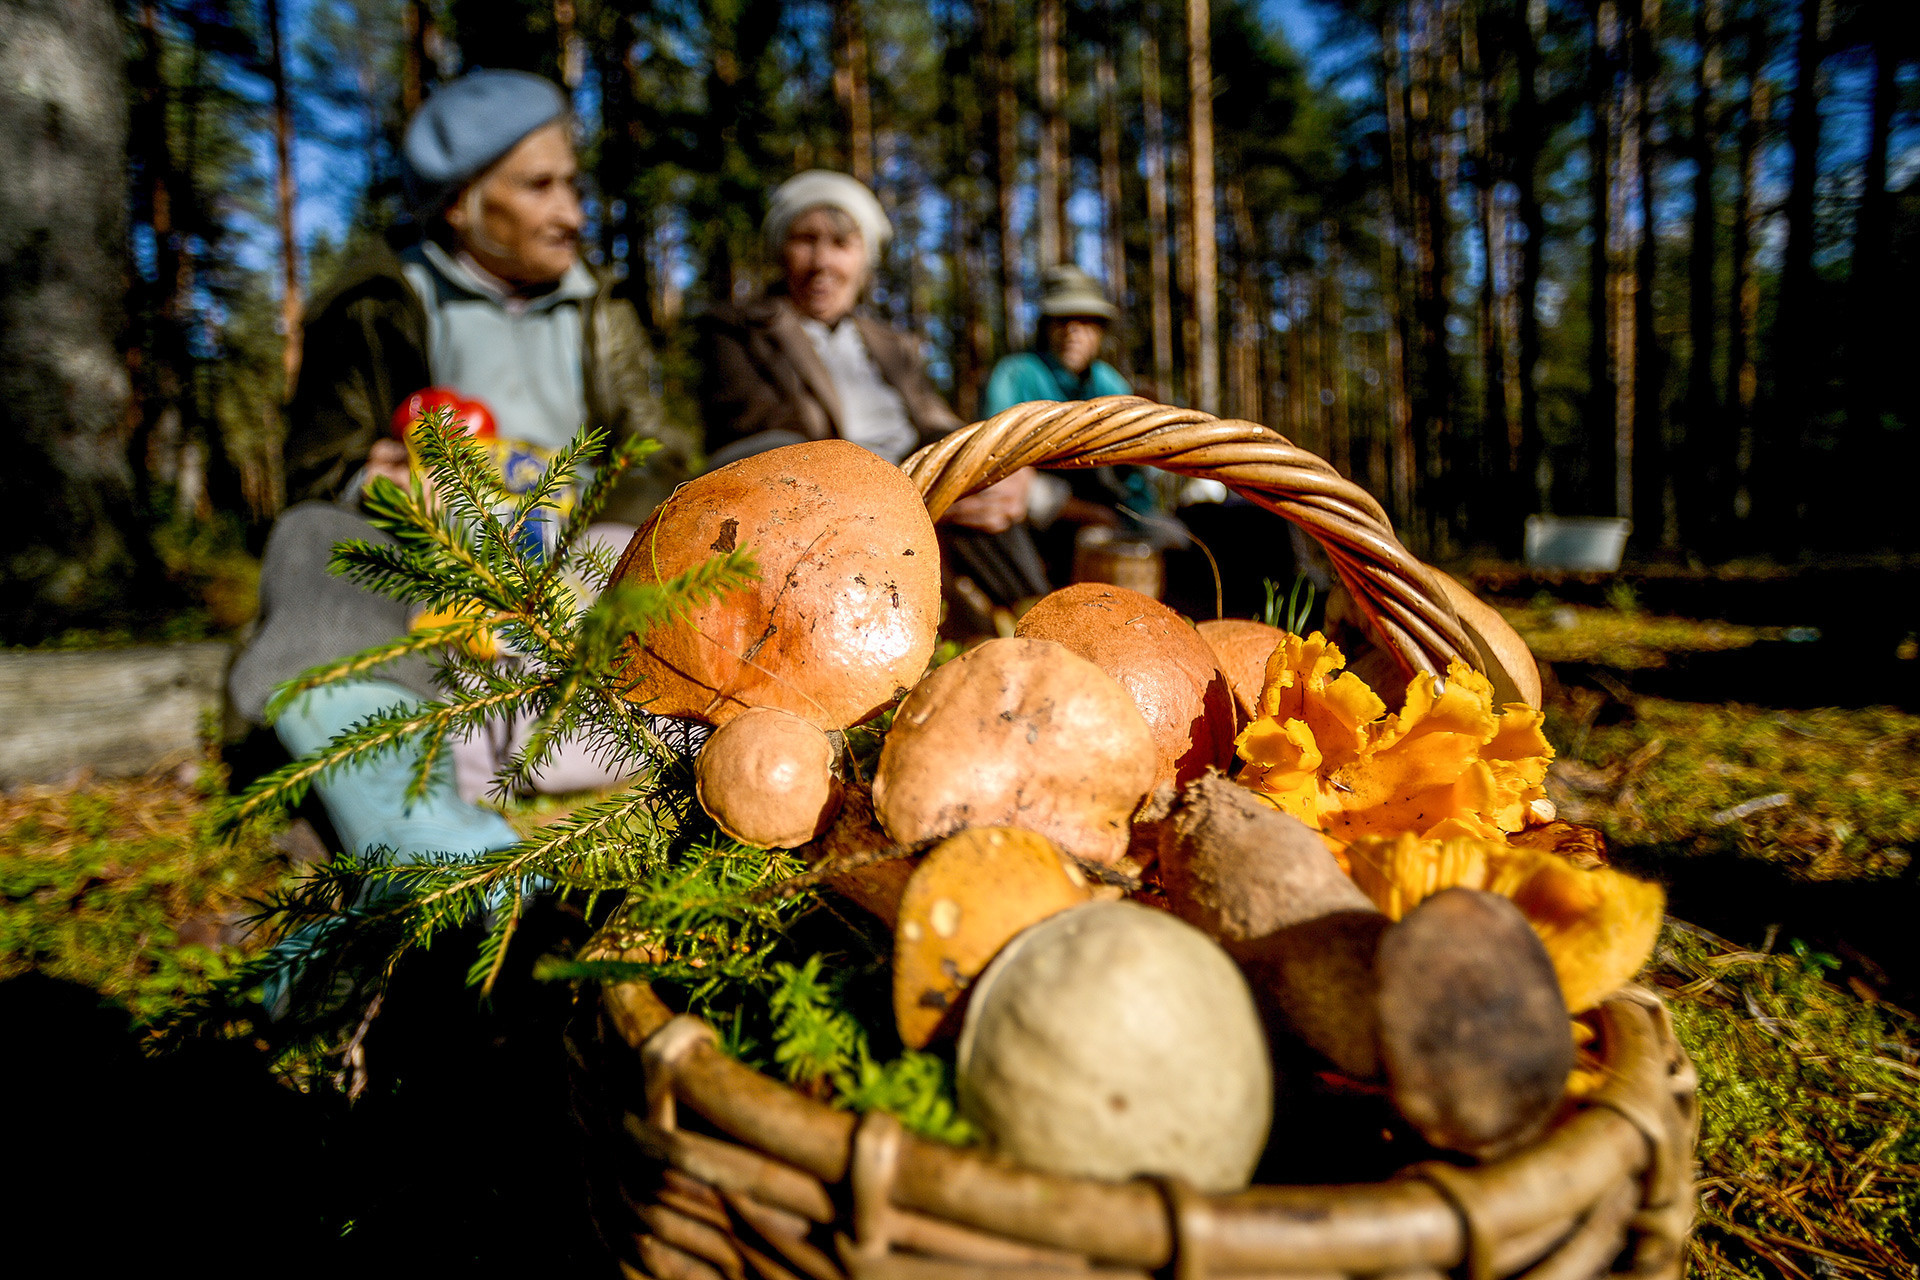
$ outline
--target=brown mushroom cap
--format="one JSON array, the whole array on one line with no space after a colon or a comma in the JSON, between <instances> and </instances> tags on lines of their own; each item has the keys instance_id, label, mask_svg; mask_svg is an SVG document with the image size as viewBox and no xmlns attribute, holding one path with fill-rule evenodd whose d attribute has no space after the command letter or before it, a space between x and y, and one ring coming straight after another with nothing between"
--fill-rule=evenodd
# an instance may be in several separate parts
<instances>
[{"instance_id":1,"label":"brown mushroom cap","mask_svg":"<svg viewBox=\"0 0 1920 1280\"><path fill-rule=\"evenodd\" d=\"M765 707L745 710L714 732L702 748L696 763L696 793L703 807L727 835L746 844L771 848L794 848L826 832L840 808L841 785L831 772L833 748L825 733L792 713Z\"/></svg>"},{"instance_id":2,"label":"brown mushroom cap","mask_svg":"<svg viewBox=\"0 0 1920 1280\"><path fill-rule=\"evenodd\" d=\"M1428 566L1429 570L1445 593L1478 649L1493 687L1496 705L1523 702L1537 709L1541 706L1542 690L1537 663L1525 642L1497 610L1479 599L1469 588L1445 572Z\"/></svg>"},{"instance_id":3,"label":"brown mushroom cap","mask_svg":"<svg viewBox=\"0 0 1920 1280\"><path fill-rule=\"evenodd\" d=\"M1087 900L1089 890L1083 877L1045 837L1014 827L965 830L934 847L912 874L899 907L893 970L894 1010L902 1041L910 1048L922 1048L941 1033L958 1034L959 1011L968 987L1010 938L1031 924Z\"/></svg>"},{"instance_id":4,"label":"brown mushroom cap","mask_svg":"<svg viewBox=\"0 0 1920 1280\"><path fill-rule=\"evenodd\" d=\"M1222 672L1226 677L1234 700L1238 725L1242 727L1258 716L1268 660L1286 635L1283 629L1247 619L1219 619L1198 623L1195 629L1212 650Z\"/></svg>"},{"instance_id":5,"label":"brown mushroom cap","mask_svg":"<svg viewBox=\"0 0 1920 1280\"><path fill-rule=\"evenodd\" d=\"M1153 782L1156 758L1151 733L1126 689L1097 666L1053 642L1021 638L990 640L941 667L916 686L896 713L876 771L873 792L874 809L888 835L904 846L972 827L1013 826L1036 832L1083 859L1109 865L1127 851L1132 813Z\"/></svg>"},{"instance_id":6,"label":"brown mushroom cap","mask_svg":"<svg viewBox=\"0 0 1920 1280\"><path fill-rule=\"evenodd\" d=\"M1082 582L1042 597L1022 618L1015 632L1018 636L1058 642L1113 676L1128 691L1151 729L1158 758L1155 782L1185 783L1211 767L1224 767L1232 760L1235 729L1232 693L1211 648L1190 623L1166 606L1138 592L1107 584Z\"/></svg>"},{"instance_id":7,"label":"brown mushroom cap","mask_svg":"<svg viewBox=\"0 0 1920 1280\"><path fill-rule=\"evenodd\" d=\"M629 651L628 673L642 678L631 695L654 712L722 724L751 706L781 707L824 729L860 723L882 710L921 676L934 648L940 603L940 567L935 532L917 490L899 469L851 442L827 440L779 448L729 464L688 483L661 505L631 541L614 574L615 582L658 584L736 546L753 553L760 580L693 610L684 621L657 627Z\"/></svg>"}]
</instances>

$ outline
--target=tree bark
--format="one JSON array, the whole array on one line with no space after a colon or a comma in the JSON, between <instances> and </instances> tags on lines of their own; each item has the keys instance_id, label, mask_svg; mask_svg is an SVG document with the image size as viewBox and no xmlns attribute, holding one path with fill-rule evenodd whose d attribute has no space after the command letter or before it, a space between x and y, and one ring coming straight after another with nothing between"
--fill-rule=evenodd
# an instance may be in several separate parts
<instances>
[{"instance_id":1,"label":"tree bark","mask_svg":"<svg viewBox=\"0 0 1920 1280\"><path fill-rule=\"evenodd\" d=\"M1658 20L1659 0L1637 0L1632 51L1636 170L1634 191L1639 204L1633 268L1634 286L1632 315L1634 362L1632 373L1636 388L1632 423L1635 459L1633 498L1634 518L1645 542L1666 548L1677 544L1677 530L1672 515L1672 478L1666 463L1663 433L1664 411L1665 353L1656 339L1654 308L1657 242L1656 160L1651 139L1653 118L1660 108L1661 81L1654 32Z\"/></svg>"},{"instance_id":2,"label":"tree bark","mask_svg":"<svg viewBox=\"0 0 1920 1280\"><path fill-rule=\"evenodd\" d=\"M1511 378L1517 389L1521 448L1516 488L1516 505L1522 510L1545 511L1548 502L1540 472L1543 456L1537 375L1542 345L1537 301L1543 271L1546 224L1538 189L1538 172L1547 132L1537 91L1539 48L1546 16L1544 6L1526 5L1526 18L1514 26L1516 49L1516 117L1511 128L1516 215L1525 233L1519 249L1518 278L1515 294L1515 360Z\"/></svg>"},{"instance_id":3,"label":"tree bark","mask_svg":"<svg viewBox=\"0 0 1920 1280\"><path fill-rule=\"evenodd\" d=\"M1219 412L1220 378L1218 331L1217 240L1215 224L1214 153L1209 0L1187 0L1189 76L1190 200L1193 243L1194 289L1191 303L1196 325L1198 386L1195 406L1208 413Z\"/></svg>"},{"instance_id":4,"label":"tree bark","mask_svg":"<svg viewBox=\"0 0 1920 1280\"><path fill-rule=\"evenodd\" d=\"M1021 244L1015 221L1015 202L1018 180L1018 143L1019 109L1013 61L1013 20L1007 9L1011 0L977 0L986 37L994 96L993 114L998 256L1004 342L1008 350L1017 350L1026 344L1022 321Z\"/></svg>"},{"instance_id":5,"label":"tree bark","mask_svg":"<svg viewBox=\"0 0 1920 1280\"><path fill-rule=\"evenodd\" d=\"M1588 316L1589 321L1587 436L1592 445L1587 499L1597 507L1611 497L1617 509L1617 492L1610 483L1615 474L1615 401L1612 358L1613 324L1611 253L1614 238L1612 182L1614 102L1616 70L1617 18L1612 0L1594 0L1589 70L1588 194L1590 230Z\"/></svg>"},{"instance_id":6,"label":"tree bark","mask_svg":"<svg viewBox=\"0 0 1920 1280\"><path fill-rule=\"evenodd\" d=\"M1390 507L1403 540L1417 535L1417 454L1414 435L1410 377L1407 357L1408 333L1403 245L1412 219L1407 91L1403 57L1404 27L1391 17L1382 26L1383 89L1388 127L1390 186L1383 199L1380 244L1381 293L1385 320L1384 357L1384 392L1389 434Z\"/></svg>"},{"instance_id":7,"label":"tree bark","mask_svg":"<svg viewBox=\"0 0 1920 1280\"><path fill-rule=\"evenodd\" d=\"M1772 421L1756 443L1766 446L1756 457L1756 497L1764 502L1765 533L1775 554L1790 555L1799 549L1803 479L1799 467L1803 438L1813 412L1812 393L1819 352L1825 350L1815 316L1815 204L1821 131L1818 78L1826 50L1824 0L1800 0L1796 43L1794 92L1787 127L1792 160L1785 212L1787 226L1774 331L1775 399Z\"/></svg>"},{"instance_id":8,"label":"tree bark","mask_svg":"<svg viewBox=\"0 0 1920 1280\"><path fill-rule=\"evenodd\" d=\"M429 60L427 42L432 26L432 15L426 0L406 0L404 11L405 38L401 92L401 103L404 116L409 120L425 101L426 67Z\"/></svg>"},{"instance_id":9,"label":"tree bark","mask_svg":"<svg viewBox=\"0 0 1920 1280\"><path fill-rule=\"evenodd\" d=\"M8 159L8 180L0 184L0 403L5 405L9 453L0 475L0 496L11 526L0 561L9 588L0 612L0 633L8 643L30 642L97 611L119 606L143 551L123 433L129 402L128 366L115 345L126 278L127 96L122 77L126 38L115 6L102 0L3 0L0 4L0 152Z\"/></svg>"},{"instance_id":10,"label":"tree bark","mask_svg":"<svg viewBox=\"0 0 1920 1280\"><path fill-rule=\"evenodd\" d=\"M1064 64L1062 0L1038 0L1037 83L1039 114L1036 215L1041 270L1046 271L1071 257L1063 208L1071 178L1066 170L1065 123L1063 110Z\"/></svg>"},{"instance_id":11,"label":"tree bark","mask_svg":"<svg viewBox=\"0 0 1920 1280\"><path fill-rule=\"evenodd\" d=\"M1167 158L1161 97L1161 74L1158 53L1157 8L1148 6L1141 41L1141 63L1151 302L1151 354L1156 396L1171 402L1173 391L1172 290L1169 237Z\"/></svg>"},{"instance_id":12,"label":"tree bark","mask_svg":"<svg viewBox=\"0 0 1920 1280\"><path fill-rule=\"evenodd\" d=\"M1715 515L1725 507L1726 472L1717 464L1726 452L1716 446L1721 421L1715 399L1714 363L1717 302L1715 283L1717 262L1715 181L1720 118L1716 100L1719 89L1721 0L1694 0L1693 32L1697 53L1691 108L1691 150L1694 166L1689 264L1689 342L1686 429L1691 472L1701 483L1701 490L1686 497L1681 514L1695 546L1711 535Z\"/></svg>"},{"instance_id":13,"label":"tree bark","mask_svg":"<svg viewBox=\"0 0 1920 1280\"><path fill-rule=\"evenodd\" d=\"M268 68L273 100L273 132L276 162L275 200L277 230L280 238L281 316L283 335L283 368L285 391L290 396L302 358L302 321L303 305L299 247L295 232L296 180L293 164L294 126L283 51L283 37L279 0L264 0L263 17L268 30Z\"/></svg>"},{"instance_id":14,"label":"tree bark","mask_svg":"<svg viewBox=\"0 0 1920 1280\"><path fill-rule=\"evenodd\" d=\"M836 96L846 116L848 167L853 176L869 187L874 186L875 154L869 82L869 54L861 0L835 0L834 13L836 59L834 82Z\"/></svg>"},{"instance_id":15,"label":"tree bark","mask_svg":"<svg viewBox=\"0 0 1920 1280\"><path fill-rule=\"evenodd\" d=\"M1890 267L1892 198L1887 188L1889 140L1899 91L1896 19L1890 6L1879 7L1867 34L1872 43L1874 70L1868 137L1849 276L1851 322L1848 424L1857 442L1876 441L1883 426L1880 418L1887 404L1885 372L1893 353L1886 339L1886 307L1882 300Z\"/></svg>"},{"instance_id":16,"label":"tree bark","mask_svg":"<svg viewBox=\"0 0 1920 1280\"><path fill-rule=\"evenodd\" d=\"M1123 219L1120 147L1121 121L1114 53L1120 38L1111 0L1105 0L1106 35L1100 44L1096 75L1100 97L1100 178L1103 214L1103 246L1107 288L1120 314L1112 329L1112 347L1122 375L1129 374L1132 366L1127 333L1130 301L1127 279Z\"/></svg>"},{"instance_id":17,"label":"tree bark","mask_svg":"<svg viewBox=\"0 0 1920 1280\"><path fill-rule=\"evenodd\" d=\"M1762 136L1771 113L1770 89L1764 73L1768 46L1765 14L1755 11L1747 23L1743 68L1747 102L1737 140L1735 197L1731 212L1730 273L1730 319L1724 400L1732 420L1724 463L1729 469L1731 485L1726 515L1742 523L1751 516L1751 473L1755 443L1758 373L1755 353L1760 301L1755 255L1760 240L1755 193L1759 190Z\"/></svg>"}]
</instances>

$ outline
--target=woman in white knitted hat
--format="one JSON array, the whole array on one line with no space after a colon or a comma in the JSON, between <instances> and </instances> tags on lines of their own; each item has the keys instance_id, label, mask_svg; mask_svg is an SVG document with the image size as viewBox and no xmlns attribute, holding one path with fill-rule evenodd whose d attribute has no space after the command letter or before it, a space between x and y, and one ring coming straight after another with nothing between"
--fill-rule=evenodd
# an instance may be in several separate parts
<instances>
[{"instance_id":1,"label":"woman in white knitted hat","mask_svg":"<svg viewBox=\"0 0 1920 1280\"><path fill-rule=\"evenodd\" d=\"M836 437L850 440L898 464L917 448L963 424L927 379L919 339L892 329L859 308L892 230L885 213L870 188L846 174L809 169L774 191L762 231L780 276L761 298L744 304L717 304L701 324L702 395L709 463L716 465L781 445ZM978 584L1003 604L1046 590L1046 579L1022 529L1030 474L1023 472L954 506L945 521L969 532L949 534L950 554L973 561Z\"/></svg>"}]
</instances>

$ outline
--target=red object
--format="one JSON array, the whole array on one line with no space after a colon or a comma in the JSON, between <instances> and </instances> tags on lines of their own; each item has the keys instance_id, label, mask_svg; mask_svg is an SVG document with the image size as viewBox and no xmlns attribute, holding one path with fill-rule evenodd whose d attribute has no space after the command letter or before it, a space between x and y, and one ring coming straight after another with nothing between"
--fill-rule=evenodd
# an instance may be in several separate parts
<instances>
[{"instance_id":1,"label":"red object","mask_svg":"<svg viewBox=\"0 0 1920 1280\"><path fill-rule=\"evenodd\" d=\"M405 440L416 422L429 412L444 409L453 410L456 424L463 426L469 436L488 439L497 438L496 424L490 409L484 402L463 397L456 391L441 387L428 387L407 397L395 411L391 423L392 434L399 439Z\"/></svg>"}]
</instances>

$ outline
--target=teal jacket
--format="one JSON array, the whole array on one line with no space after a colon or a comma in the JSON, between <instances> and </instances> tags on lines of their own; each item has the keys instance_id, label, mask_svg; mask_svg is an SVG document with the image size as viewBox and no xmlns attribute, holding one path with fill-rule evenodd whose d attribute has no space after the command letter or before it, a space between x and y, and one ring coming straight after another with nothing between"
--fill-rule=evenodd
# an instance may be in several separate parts
<instances>
[{"instance_id":1,"label":"teal jacket","mask_svg":"<svg viewBox=\"0 0 1920 1280\"><path fill-rule=\"evenodd\" d=\"M996 364L985 390L980 409L981 418L990 417L1015 405L1035 400L1076 401L1101 396L1131 394L1132 387L1119 372L1105 362L1096 360L1084 375L1075 377L1049 353L1022 353L1005 357Z\"/></svg>"}]
</instances>

